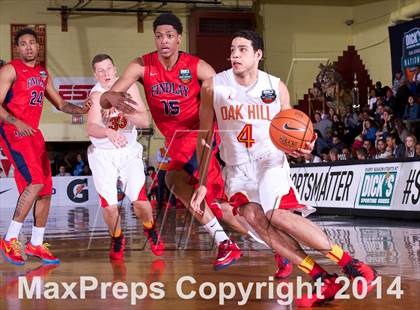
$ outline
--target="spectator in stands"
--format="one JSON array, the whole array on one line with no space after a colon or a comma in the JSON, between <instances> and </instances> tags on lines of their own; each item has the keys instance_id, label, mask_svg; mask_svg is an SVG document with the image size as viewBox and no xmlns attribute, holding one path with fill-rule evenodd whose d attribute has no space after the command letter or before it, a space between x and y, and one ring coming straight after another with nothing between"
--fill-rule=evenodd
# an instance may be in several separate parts
<instances>
[{"instance_id":1,"label":"spectator in stands","mask_svg":"<svg viewBox=\"0 0 420 310\"><path fill-rule=\"evenodd\" d=\"M361 134L355 138L351 148L352 148L352 156L353 158L357 158L357 152L356 154L357 149L363 147L363 139Z\"/></svg>"},{"instance_id":2,"label":"spectator in stands","mask_svg":"<svg viewBox=\"0 0 420 310\"><path fill-rule=\"evenodd\" d=\"M367 152L365 148L363 147L359 148L358 148L356 152L357 158L359 160L366 160L367 158Z\"/></svg>"},{"instance_id":3,"label":"spectator in stands","mask_svg":"<svg viewBox=\"0 0 420 310\"><path fill-rule=\"evenodd\" d=\"M406 104L404 113L403 118L403 120L415 120L420 119L420 106L415 100L413 95L410 95L408 98L407 104Z\"/></svg>"},{"instance_id":4,"label":"spectator in stands","mask_svg":"<svg viewBox=\"0 0 420 310\"><path fill-rule=\"evenodd\" d=\"M346 130L353 130L357 128L360 124L360 122L357 113L354 111L352 106L351 105L347 105L346 108L346 113L344 117L344 125Z\"/></svg>"},{"instance_id":5,"label":"spectator in stands","mask_svg":"<svg viewBox=\"0 0 420 310\"><path fill-rule=\"evenodd\" d=\"M383 118L383 114L385 109L383 104L381 103L382 104L378 104L375 111L374 116L374 120L379 123Z\"/></svg>"},{"instance_id":6,"label":"spectator in stands","mask_svg":"<svg viewBox=\"0 0 420 310\"><path fill-rule=\"evenodd\" d=\"M367 158L369 159L374 158L375 154L376 154L376 150L371 141L372 140L366 139L364 139L363 144L363 149L364 147L367 153Z\"/></svg>"},{"instance_id":7,"label":"spectator in stands","mask_svg":"<svg viewBox=\"0 0 420 310\"><path fill-rule=\"evenodd\" d=\"M420 65L416 65L416 67L410 86L411 84L410 88L413 95L419 96L420 94Z\"/></svg>"},{"instance_id":8,"label":"spectator in stands","mask_svg":"<svg viewBox=\"0 0 420 310\"><path fill-rule=\"evenodd\" d=\"M328 111L328 119L332 121L333 121L333 117L335 113L336 115L338 112L332 107L330 107Z\"/></svg>"},{"instance_id":9,"label":"spectator in stands","mask_svg":"<svg viewBox=\"0 0 420 310\"><path fill-rule=\"evenodd\" d=\"M372 144L374 144L376 137L377 128L373 126L372 122L370 119L366 119L363 123L362 137L364 141L366 139L371 140Z\"/></svg>"},{"instance_id":10,"label":"spectator in stands","mask_svg":"<svg viewBox=\"0 0 420 310\"><path fill-rule=\"evenodd\" d=\"M310 152L312 153L306 154L304 156L304 162L307 163L317 163L322 162L322 159L313 152Z\"/></svg>"},{"instance_id":11,"label":"spectator in stands","mask_svg":"<svg viewBox=\"0 0 420 310\"><path fill-rule=\"evenodd\" d=\"M370 113L368 109L365 108L362 112L362 120L364 121L369 120L374 121L373 117L371 117L369 113Z\"/></svg>"},{"instance_id":12,"label":"spectator in stands","mask_svg":"<svg viewBox=\"0 0 420 310\"><path fill-rule=\"evenodd\" d=\"M344 133L345 127L343 122L342 122L340 117L339 114L334 113L332 117L332 133L333 137L335 135L340 137L341 140L344 136Z\"/></svg>"},{"instance_id":13,"label":"spectator in stands","mask_svg":"<svg viewBox=\"0 0 420 310\"><path fill-rule=\"evenodd\" d=\"M415 136L413 135L408 135L405 140L405 144L404 142L405 148L405 152L404 157L410 158L408 157L414 157L416 152L416 146L417 140Z\"/></svg>"},{"instance_id":14,"label":"spectator in stands","mask_svg":"<svg viewBox=\"0 0 420 310\"><path fill-rule=\"evenodd\" d=\"M369 109L369 110L374 111L376 110L377 102L377 98L375 89L371 89L369 93L368 105Z\"/></svg>"},{"instance_id":15,"label":"spectator in stands","mask_svg":"<svg viewBox=\"0 0 420 310\"><path fill-rule=\"evenodd\" d=\"M416 145L415 150L415 157L420 157L420 143L419 141Z\"/></svg>"},{"instance_id":16,"label":"spectator in stands","mask_svg":"<svg viewBox=\"0 0 420 310\"><path fill-rule=\"evenodd\" d=\"M387 147L392 147L392 154L394 158L400 158L404 157L405 152L405 148L404 144L401 143L401 141L396 133L395 133L388 135L386 139L386 143Z\"/></svg>"},{"instance_id":17,"label":"spectator in stands","mask_svg":"<svg viewBox=\"0 0 420 310\"><path fill-rule=\"evenodd\" d=\"M70 176L71 174L67 172L66 171L66 167L64 165L60 165L59 168L59 173L55 176Z\"/></svg>"},{"instance_id":18,"label":"spectator in stands","mask_svg":"<svg viewBox=\"0 0 420 310\"><path fill-rule=\"evenodd\" d=\"M405 83L405 79L403 75L401 70L399 70L395 73L392 88L392 89L394 96L397 96L397 93L400 87L402 87Z\"/></svg>"},{"instance_id":19,"label":"spectator in stands","mask_svg":"<svg viewBox=\"0 0 420 310\"><path fill-rule=\"evenodd\" d=\"M73 173L74 176L78 176L82 175L85 164L85 162L84 162L81 154L80 153L76 155L76 160L77 162L74 168Z\"/></svg>"},{"instance_id":20,"label":"spectator in stands","mask_svg":"<svg viewBox=\"0 0 420 310\"><path fill-rule=\"evenodd\" d=\"M383 97L384 93L383 95L382 84L380 81L377 81L375 84L375 88L376 96L379 97Z\"/></svg>"},{"instance_id":21,"label":"spectator in stands","mask_svg":"<svg viewBox=\"0 0 420 310\"><path fill-rule=\"evenodd\" d=\"M391 111L395 111L397 108L396 104L396 100L395 96L394 96L391 88L387 86L385 88L384 86L385 95L383 98L384 106L389 108L393 110Z\"/></svg>"},{"instance_id":22,"label":"spectator in stands","mask_svg":"<svg viewBox=\"0 0 420 310\"><path fill-rule=\"evenodd\" d=\"M147 186L147 195L149 200L151 200L152 195L153 196L157 197L157 174L154 167L152 166L151 166L147 168L146 180Z\"/></svg>"},{"instance_id":23,"label":"spectator in stands","mask_svg":"<svg viewBox=\"0 0 420 310\"><path fill-rule=\"evenodd\" d=\"M330 160L329 155L330 149L327 147L328 148L324 148L321 152L321 157L323 162L329 162Z\"/></svg>"},{"instance_id":24,"label":"spectator in stands","mask_svg":"<svg viewBox=\"0 0 420 310\"><path fill-rule=\"evenodd\" d=\"M379 122L379 128L377 132L376 133L376 137L379 137L386 140L386 136L394 131L393 122L393 116L390 108L386 107L384 110L382 118Z\"/></svg>"},{"instance_id":25,"label":"spectator in stands","mask_svg":"<svg viewBox=\"0 0 420 310\"><path fill-rule=\"evenodd\" d=\"M394 131L399 137L401 141L405 141L405 138L409 135L409 131L406 128L404 124L400 119L396 118L395 120L394 118L394 125L395 131Z\"/></svg>"},{"instance_id":26,"label":"spectator in stands","mask_svg":"<svg viewBox=\"0 0 420 310\"><path fill-rule=\"evenodd\" d=\"M350 150L346 147L344 147L341 152L341 153L338 154L337 157L339 161L345 161L351 159L351 157Z\"/></svg>"},{"instance_id":27,"label":"spectator in stands","mask_svg":"<svg viewBox=\"0 0 420 310\"><path fill-rule=\"evenodd\" d=\"M327 117L323 118L320 112L316 112L314 116L315 120L314 127L314 129L319 130L319 131L324 139L327 141L330 137L330 132L332 124L332 123Z\"/></svg>"},{"instance_id":28,"label":"spectator in stands","mask_svg":"<svg viewBox=\"0 0 420 310\"><path fill-rule=\"evenodd\" d=\"M89 165L85 165L83 168L82 175L84 176L88 176L92 175L92 173L90 169Z\"/></svg>"},{"instance_id":29,"label":"spectator in stands","mask_svg":"<svg viewBox=\"0 0 420 310\"><path fill-rule=\"evenodd\" d=\"M333 135L332 138L331 144L329 145L331 148L335 148L338 152L338 153L342 153L341 152L344 147L344 145L341 141L340 137L337 135Z\"/></svg>"},{"instance_id":30,"label":"spectator in stands","mask_svg":"<svg viewBox=\"0 0 420 310\"><path fill-rule=\"evenodd\" d=\"M337 149L335 148L331 148L333 149L330 149L328 156L329 154L329 161L334 162L339 160L338 157L338 153L339 153Z\"/></svg>"},{"instance_id":31,"label":"spectator in stands","mask_svg":"<svg viewBox=\"0 0 420 310\"><path fill-rule=\"evenodd\" d=\"M393 152L394 154L394 148L392 146L388 146L387 144L386 149L386 153L388 156L387 158L389 159L394 158Z\"/></svg>"},{"instance_id":32,"label":"spectator in stands","mask_svg":"<svg viewBox=\"0 0 420 310\"><path fill-rule=\"evenodd\" d=\"M326 140L324 138L319 130L315 129L314 130L318 137L315 143L315 145L314 149L316 150L316 154L318 155L322 154L322 150L326 148L328 148L328 144Z\"/></svg>"},{"instance_id":33,"label":"spectator in stands","mask_svg":"<svg viewBox=\"0 0 420 310\"><path fill-rule=\"evenodd\" d=\"M392 154L386 152L386 147L385 140L383 139L378 139L376 142L376 153L373 158L376 159L384 159L389 158Z\"/></svg>"}]
</instances>

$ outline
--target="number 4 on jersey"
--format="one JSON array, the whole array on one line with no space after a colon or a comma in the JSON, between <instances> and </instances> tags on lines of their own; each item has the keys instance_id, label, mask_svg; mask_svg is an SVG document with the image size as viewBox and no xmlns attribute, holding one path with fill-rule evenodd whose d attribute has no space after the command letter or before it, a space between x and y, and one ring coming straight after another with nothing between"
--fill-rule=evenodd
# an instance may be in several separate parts
<instances>
[{"instance_id":1,"label":"number 4 on jersey","mask_svg":"<svg viewBox=\"0 0 420 310\"><path fill-rule=\"evenodd\" d=\"M250 148L255 142L255 141L252 137L252 125L250 124L246 124L242 129L238 136L237 135L237 139L240 143L244 143L246 147L246 148Z\"/></svg>"}]
</instances>

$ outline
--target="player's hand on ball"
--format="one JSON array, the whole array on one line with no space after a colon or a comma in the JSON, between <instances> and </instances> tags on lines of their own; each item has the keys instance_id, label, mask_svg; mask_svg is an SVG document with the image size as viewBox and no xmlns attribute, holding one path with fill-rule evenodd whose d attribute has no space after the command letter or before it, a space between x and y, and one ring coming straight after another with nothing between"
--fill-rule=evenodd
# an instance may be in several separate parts
<instances>
[{"instance_id":1,"label":"player's hand on ball","mask_svg":"<svg viewBox=\"0 0 420 310\"><path fill-rule=\"evenodd\" d=\"M193 210L195 212L200 215L202 215L204 214L204 210L201 210L201 205L206 195L207 191L207 190L206 186L202 185L200 185L194 192L192 197L191 199L190 206Z\"/></svg>"},{"instance_id":2,"label":"player's hand on ball","mask_svg":"<svg viewBox=\"0 0 420 310\"><path fill-rule=\"evenodd\" d=\"M312 140L310 142L306 142L306 144L305 148L300 148L290 154L290 156L297 158L303 156L307 154L309 154L313 151L317 137L317 133L314 133Z\"/></svg>"},{"instance_id":3,"label":"player's hand on ball","mask_svg":"<svg viewBox=\"0 0 420 310\"><path fill-rule=\"evenodd\" d=\"M114 130L110 129L109 129L107 133L107 136L109 140L113 143L115 147L120 148L124 147L126 146L128 142L126 137L123 135Z\"/></svg>"}]
</instances>

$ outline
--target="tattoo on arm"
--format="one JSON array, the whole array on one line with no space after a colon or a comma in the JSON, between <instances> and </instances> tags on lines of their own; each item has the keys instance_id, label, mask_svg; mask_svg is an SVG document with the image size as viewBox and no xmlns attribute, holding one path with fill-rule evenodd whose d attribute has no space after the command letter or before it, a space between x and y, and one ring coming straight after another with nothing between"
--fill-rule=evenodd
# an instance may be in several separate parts
<instances>
[{"instance_id":1,"label":"tattoo on arm","mask_svg":"<svg viewBox=\"0 0 420 310\"><path fill-rule=\"evenodd\" d=\"M12 115L8 114L6 117L6 121L11 124L14 124L15 123L17 119Z\"/></svg>"},{"instance_id":2,"label":"tattoo on arm","mask_svg":"<svg viewBox=\"0 0 420 310\"><path fill-rule=\"evenodd\" d=\"M61 107L61 111L68 114L83 114L83 113L82 109L78 106L71 104L67 102L65 102L65 104Z\"/></svg>"}]
</instances>

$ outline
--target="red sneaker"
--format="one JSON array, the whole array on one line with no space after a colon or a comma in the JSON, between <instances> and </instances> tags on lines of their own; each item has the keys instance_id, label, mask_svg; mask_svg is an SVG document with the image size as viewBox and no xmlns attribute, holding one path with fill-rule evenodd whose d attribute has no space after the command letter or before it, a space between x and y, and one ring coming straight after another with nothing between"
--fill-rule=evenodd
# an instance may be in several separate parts
<instances>
[{"instance_id":1,"label":"red sneaker","mask_svg":"<svg viewBox=\"0 0 420 310\"><path fill-rule=\"evenodd\" d=\"M44 243L44 244L38 246L34 246L29 242L27 242L25 250L25 254L29 256L32 256L40 258L44 263L51 264L59 264L60 260L50 252L49 248L48 250L49 245L48 243Z\"/></svg>"},{"instance_id":2,"label":"red sneaker","mask_svg":"<svg viewBox=\"0 0 420 310\"><path fill-rule=\"evenodd\" d=\"M296 298L295 302L298 307L306 307L319 306L327 302L334 300L336 293L341 289L343 285L339 283L334 283L338 277L336 274L332 275L327 274L321 277L323 284L321 288L321 291L323 298L318 298L316 292L315 285L312 286L313 290L312 294L303 295L301 298Z\"/></svg>"},{"instance_id":3,"label":"red sneaker","mask_svg":"<svg viewBox=\"0 0 420 310\"><path fill-rule=\"evenodd\" d=\"M293 265L285 258L276 253L275 254L275 259L277 267L277 270L274 277L277 279L283 279L288 278L291 274L293 269Z\"/></svg>"},{"instance_id":4,"label":"red sneaker","mask_svg":"<svg viewBox=\"0 0 420 310\"><path fill-rule=\"evenodd\" d=\"M155 227L154 227L150 229L148 229L144 228L144 233L145 235L148 239L151 249L151 250L156 256L160 256L164 254L164 250L165 248L164 243L160 238L160 236Z\"/></svg>"},{"instance_id":5,"label":"red sneaker","mask_svg":"<svg viewBox=\"0 0 420 310\"><path fill-rule=\"evenodd\" d=\"M219 244L218 251L218 255L216 260L213 265L214 269L217 271L226 268L237 261L242 256L240 248L238 247L236 243L229 239L226 239L226 240Z\"/></svg>"},{"instance_id":6,"label":"red sneaker","mask_svg":"<svg viewBox=\"0 0 420 310\"><path fill-rule=\"evenodd\" d=\"M20 248L21 244L19 242L16 238L13 238L9 241L3 240L5 239L0 238L0 246L1 252L5 260L10 263L16 265L24 265L25 262L21 254L21 250Z\"/></svg>"},{"instance_id":7,"label":"red sneaker","mask_svg":"<svg viewBox=\"0 0 420 310\"><path fill-rule=\"evenodd\" d=\"M124 235L122 235L118 237L112 237L112 239L111 248L109 254L110 259L115 260L122 260L124 259L125 241L126 243Z\"/></svg>"},{"instance_id":8,"label":"red sneaker","mask_svg":"<svg viewBox=\"0 0 420 310\"><path fill-rule=\"evenodd\" d=\"M376 286L371 283L378 277L377 271L368 265L356 259L352 259L343 269L343 272L353 281L356 277L362 277L365 279L367 286L367 294ZM359 280L357 287L358 294L362 295L363 291L363 282Z\"/></svg>"}]
</instances>

